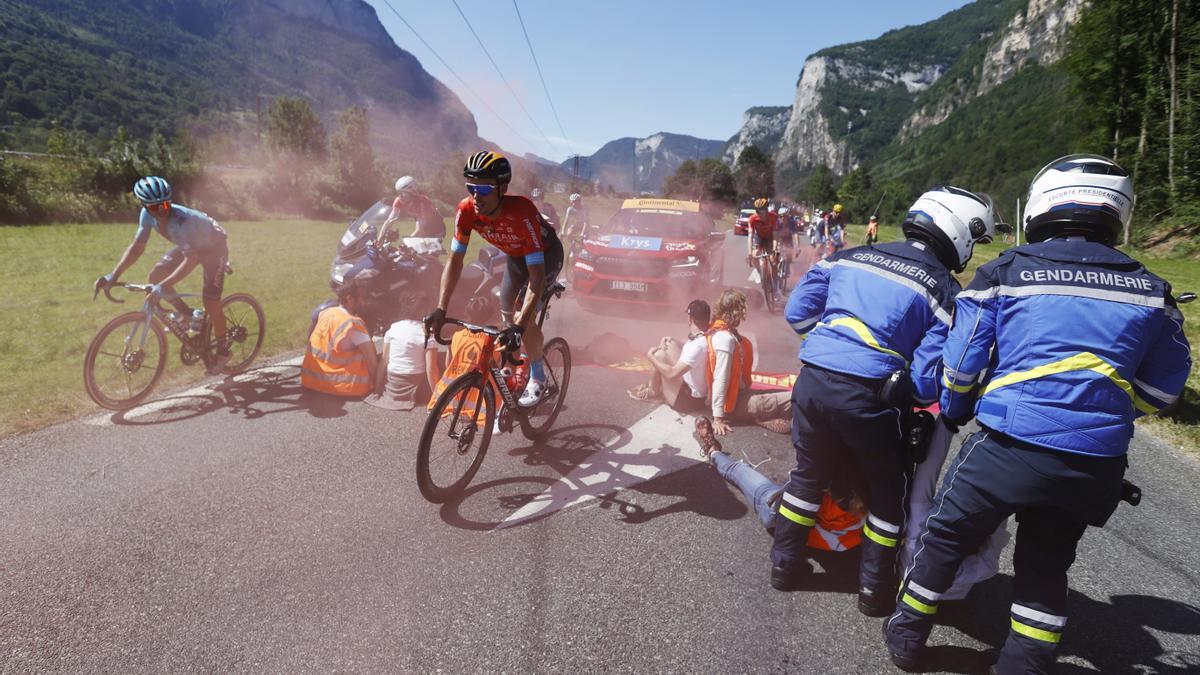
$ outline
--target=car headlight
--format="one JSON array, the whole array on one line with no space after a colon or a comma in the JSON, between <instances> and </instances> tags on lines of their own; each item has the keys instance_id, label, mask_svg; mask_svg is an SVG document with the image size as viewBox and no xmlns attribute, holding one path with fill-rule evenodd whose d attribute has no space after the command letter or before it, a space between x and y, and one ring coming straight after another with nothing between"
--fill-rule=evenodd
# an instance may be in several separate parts
<instances>
[{"instance_id":1,"label":"car headlight","mask_svg":"<svg viewBox=\"0 0 1200 675\"><path fill-rule=\"evenodd\" d=\"M577 256L578 260L588 261L592 261L595 259L595 255L590 251L585 248L580 250Z\"/></svg>"},{"instance_id":2,"label":"car headlight","mask_svg":"<svg viewBox=\"0 0 1200 675\"><path fill-rule=\"evenodd\" d=\"M672 262L672 267L679 268L690 267L694 267L699 264L699 260L695 255L690 255Z\"/></svg>"},{"instance_id":3,"label":"car headlight","mask_svg":"<svg viewBox=\"0 0 1200 675\"><path fill-rule=\"evenodd\" d=\"M693 255L688 256L674 261L669 271L669 276L678 278L681 277L693 277L698 275L699 271L699 259Z\"/></svg>"}]
</instances>

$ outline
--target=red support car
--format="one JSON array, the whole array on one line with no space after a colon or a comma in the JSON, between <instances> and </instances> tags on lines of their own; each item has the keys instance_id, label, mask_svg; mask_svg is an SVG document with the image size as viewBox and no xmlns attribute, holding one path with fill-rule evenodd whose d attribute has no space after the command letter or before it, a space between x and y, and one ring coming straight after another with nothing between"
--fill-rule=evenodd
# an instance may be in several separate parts
<instances>
[{"instance_id":1,"label":"red support car","mask_svg":"<svg viewBox=\"0 0 1200 675\"><path fill-rule=\"evenodd\" d=\"M681 306L692 298L712 298L721 288L724 261L723 244L725 234L717 230L711 218L703 212L697 202L662 199L628 199L607 223L587 235L569 261L573 275L573 288L581 307L588 308L600 303L621 303L651 306Z\"/></svg>"}]
</instances>

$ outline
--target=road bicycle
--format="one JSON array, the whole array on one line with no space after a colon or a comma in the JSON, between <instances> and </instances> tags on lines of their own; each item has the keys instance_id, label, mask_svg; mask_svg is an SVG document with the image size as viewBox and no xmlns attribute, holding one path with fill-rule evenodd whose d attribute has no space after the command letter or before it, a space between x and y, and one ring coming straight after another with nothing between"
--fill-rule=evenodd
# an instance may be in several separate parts
<instances>
[{"instance_id":1,"label":"road bicycle","mask_svg":"<svg viewBox=\"0 0 1200 675\"><path fill-rule=\"evenodd\" d=\"M527 364L510 352L497 350L496 341L502 330L494 326L482 326L447 317L443 322L486 336L477 353L470 354L471 368L450 383L437 397L429 411L417 448L416 465L417 483L423 497L433 503L443 503L461 495L480 468L494 432L508 433L518 426L526 439L536 440L548 432L562 409L571 376L571 353L567 343L561 336L550 339L544 344L543 353L547 382L541 400L532 407L522 407L516 402L525 384L508 369L527 372ZM543 325L552 298L561 296L566 287L561 281L546 290L538 310L537 325ZM451 345L439 334L434 334L438 344ZM497 415L496 393L501 398L501 408Z\"/></svg>"},{"instance_id":2,"label":"road bicycle","mask_svg":"<svg viewBox=\"0 0 1200 675\"><path fill-rule=\"evenodd\" d=\"M161 306L150 294L152 286L147 284L115 283L102 288L106 298L113 303L124 303L110 294L114 287L146 295L142 309L118 315L100 329L89 345L84 362L84 382L87 393L98 405L111 410L126 410L139 404L150 394L165 370L168 351L166 332L173 334L181 343L179 356L184 365L202 363L211 372L216 364L217 340L212 337L211 317L205 316L199 331L190 331L191 315L179 316ZM244 293L230 294L221 301L227 325L226 335L231 353L230 359L219 371L225 374L235 374L246 369L260 351L264 339L265 319L262 308L252 296ZM198 294L179 294L181 298L198 297Z\"/></svg>"},{"instance_id":3,"label":"road bicycle","mask_svg":"<svg viewBox=\"0 0 1200 675\"><path fill-rule=\"evenodd\" d=\"M780 295L783 282L781 278L781 263L779 251L762 251L751 256L754 265L759 274L759 284L763 295L766 308L768 312L773 313L779 308L781 299Z\"/></svg>"}]
</instances>

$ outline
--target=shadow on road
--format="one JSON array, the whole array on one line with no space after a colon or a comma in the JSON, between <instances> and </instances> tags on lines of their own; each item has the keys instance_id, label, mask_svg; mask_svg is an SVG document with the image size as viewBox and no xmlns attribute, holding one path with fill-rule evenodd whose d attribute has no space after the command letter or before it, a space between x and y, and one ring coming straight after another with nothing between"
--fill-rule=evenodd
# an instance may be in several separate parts
<instances>
[{"instance_id":1,"label":"shadow on road","mask_svg":"<svg viewBox=\"0 0 1200 675\"><path fill-rule=\"evenodd\" d=\"M618 514L620 522L640 524L665 515L690 512L723 520L740 519L746 512L746 506L730 492L724 481L710 467L682 454L682 450L667 442L651 448L629 449L633 437L626 428L608 424L564 426L534 444L509 450L509 456L522 457L526 465L550 467L558 476L515 476L482 483L467 490L460 498L442 506L441 517L449 525L465 529L489 530L520 526L543 520L566 508L594 501L598 508ZM646 506L636 495L678 498L664 506L653 508ZM644 500L662 503L661 499Z\"/></svg>"},{"instance_id":2,"label":"shadow on road","mask_svg":"<svg viewBox=\"0 0 1200 675\"><path fill-rule=\"evenodd\" d=\"M280 413L303 412L317 418L333 418L346 416L345 405L353 400L315 393L300 387L299 365L271 365L252 369L240 374L226 377L223 381L209 386L210 392L179 395L151 401L126 411L114 413L110 420L115 424L125 426L144 426L175 423L223 410L249 420Z\"/></svg>"},{"instance_id":3,"label":"shadow on road","mask_svg":"<svg viewBox=\"0 0 1200 675\"><path fill-rule=\"evenodd\" d=\"M1108 602L1097 601L1072 589L1068 597L1068 626L1059 651L1059 658L1074 656L1085 661L1100 672L1194 673L1200 669L1200 652L1184 652L1164 649L1153 631L1200 636L1200 608L1173 600L1143 595L1116 595ZM1012 576L999 575L976 586L965 601L943 604L941 622L993 647L984 651L945 645L929 647L921 664L925 672L945 671L963 673L983 672L993 663L1007 635L1012 582ZM1059 663L1059 673L1094 672L1077 664Z\"/></svg>"}]
</instances>

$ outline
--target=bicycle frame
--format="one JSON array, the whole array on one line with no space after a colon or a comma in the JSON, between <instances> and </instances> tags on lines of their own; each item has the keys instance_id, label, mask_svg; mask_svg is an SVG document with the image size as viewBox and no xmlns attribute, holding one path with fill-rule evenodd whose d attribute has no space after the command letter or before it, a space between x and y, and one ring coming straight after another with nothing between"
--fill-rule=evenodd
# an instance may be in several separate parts
<instances>
[{"instance_id":1,"label":"bicycle frame","mask_svg":"<svg viewBox=\"0 0 1200 675\"><path fill-rule=\"evenodd\" d=\"M147 339L151 331L150 324L155 318L173 335L198 355L203 363L208 366L212 363L212 357L199 339L207 333L202 329L196 339L188 335L186 330L166 316L166 311L155 303L153 298L147 294L141 311L145 317L144 323L133 326L125 342L127 349L134 340L137 333L141 333L137 346L137 350L143 350ZM120 284L121 287L131 290L142 291L147 287L135 284ZM193 294L176 294L177 298L195 298L201 295ZM113 298L105 288L105 295L114 302L121 303L125 301ZM205 317L206 328L210 318Z\"/></svg>"}]
</instances>

